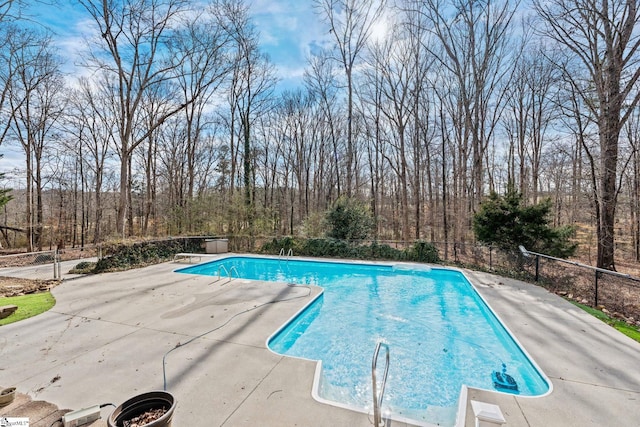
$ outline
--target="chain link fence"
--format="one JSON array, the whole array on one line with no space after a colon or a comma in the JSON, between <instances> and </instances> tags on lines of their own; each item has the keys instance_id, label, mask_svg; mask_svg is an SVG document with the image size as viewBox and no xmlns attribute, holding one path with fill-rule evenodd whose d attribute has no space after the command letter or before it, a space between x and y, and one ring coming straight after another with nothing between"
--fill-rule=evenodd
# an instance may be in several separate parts
<instances>
[{"instance_id":1,"label":"chain link fence","mask_svg":"<svg viewBox=\"0 0 640 427\"><path fill-rule=\"evenodd\" d=\"M550 291L583 304L605 309L614 316L640 325L640 278L599 269L587 265L551 257L541 254L526 257L522 252L506 252L496 247L469 242L429 242L438 249L438 254L443 263L491 272L501 275L535 283L546 288ZM228 236L230 252L257 252L264 244L282 236ZM375 240L379 244L385 244L395 249L402 250L416 243L399 240ZM374 241L363 241L358 243L368 245Z\"/></svg>"},{"instance_id":2,"label":"chain link fence","mask_svg":"<svg viewBox=\"0 0 640 427\"><path fill-rule=\"evenodd\" d=\"M588 265L525 251L531 256L525 256L524 252L508 253L495 247L462 242L452 243L434 242L443 261L470 268L484 270L538 284L557 294L580 303L606 310L609 314L640 326L640 278L629 275L596 268Z\"/></svg>"},{"instance_id":3,"label":"chain link fence","mask_svg":"<svg viewBox=\"0 0 640 427\"><path fill-rule=\"evenodd\" d=\"M521 252L506 252L495 247L469 242L429 242L438 249L438 254L443 263L490 272L538 284L557 294L593 307L605 308L610 314L636 324L640 324L640 278L599 269L587 265L533 253L528 257ZM52 250L28 254L17 254L0 258L0 267L31 265L38 263L53 263L55 254ZM277 236L227 236L230 252L257 252L264 244L273 240ZM385 244L395 249L402 250L416 243L397 240L375 240L379 244ZM96 251L99 258L102 254L99 246ZM361 241L365 245L370 244L374 241Z\"/></svg>"},{"instance_id":4,"label":"chain link fence","mask_svg":"<svg viewBox=\"0 0 640 427\"><path fill-rule=\"evenodd\" d=\"M49 251L44 251L24 253L19 253L0 255L0 268L13 267L18 267L47 264L53 264L56 254L56 250L51 250Z\"/></svg>"},{"instance_id":5,"label":"chain link fence","mask_svg":"<svg viewBox=\"0 0 640 427\"><path fill-rule=\"evenodd\" d=\"M544 254L527 251L526 248L521 247L521 252L527 262L523 262L523 268L532 276L534 281L539 283L555 293L591 306L606 310L614 316L637 324L640 319L640 278L631 275L594 267L577 262L556 258Z\"/></svg>"},{"instance_id":6,"label":"chain link fence","mask_svg":"<svg viewBox=\"0 0 640 427\"><path fill-rule=\"evenodd\" d=\"M534 283L562 296L580 303L605 310L615 317L640 325L640 278L607 270L600 269L580 263L560 259L541 254L526 257L522 252L508 252L489 245L481 245L474 242L429 242L438 249L438 254L443 263L485 271ZM230 250L236 252L251 252L259 250L264 243L272 240L274 236L248 237L232 237L228 238ZM393 248L401 250L416 243L397 240L377 240L376 243L388 245ZM371 244L373 241L362 241L361 244Z\"/></svg>"}]
</instances>

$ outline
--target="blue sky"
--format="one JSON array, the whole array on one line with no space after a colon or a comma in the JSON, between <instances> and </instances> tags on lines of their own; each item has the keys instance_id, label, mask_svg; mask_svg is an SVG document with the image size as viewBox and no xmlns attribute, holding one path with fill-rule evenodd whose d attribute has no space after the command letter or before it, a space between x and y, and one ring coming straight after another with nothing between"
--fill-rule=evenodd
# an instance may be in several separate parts
<instances>
[{"instance_id":1,"label":"blue sky","mask_svg":"<svg viewBox=\"0 0 640 427\"><path fill-rule=\"evenodd\" d=\"M327 43L330 39L328 29L314 11L311 0L246 0L260 35L262 49L268 54L275 65L282 80L280 87L282 89L295 87L301 83L303 71L311 49ZM83 44L80 35L86 25L87 16L82 7L74 0L54 0L52 4L32 2L29 12L36 21L48 26L55 32L57 41L64 56L70 60Z\"/></svg>"},{"instance_id":2,"label":"blue sky","mask_svg":"<svg viewBox=\"0 0 640 427\"><path fill-rule=\"evenodd\" d=\"M331 39L328 29L313 9L310 0L254 0L252 8L256 25L261 34L262 47L270 56L279 71L283 87L294 87L301 82L304 67L312 49L318 46L326 44Z\"/></svg>"},{"instance_id":3,"label":"blue sky","mask_svg":"<svg viewBox=\"0 0 640 427\"><path fill-rule=\"evenodd\" d=\"M313 10L311 0L246 0L257 28L260 33L261 47L270 57L276 67L280 80L278 90L293 89L301 85L303 73L311 49L331 41L327 28ZM47 0L41 1L27 0L29 6L27 13L32 20L46 26L53 31L62 56L68 61L64 71L74 74L74 65L77 53L86 45L82 38L83 29L87 27L88 16L81 6L74 0ZM14 188L20 188L24 167L24 156L21 147L4 143L0 149L4 157L0 159L0 171L7 172L5 184Z\"/></svg>"}]
</instances>

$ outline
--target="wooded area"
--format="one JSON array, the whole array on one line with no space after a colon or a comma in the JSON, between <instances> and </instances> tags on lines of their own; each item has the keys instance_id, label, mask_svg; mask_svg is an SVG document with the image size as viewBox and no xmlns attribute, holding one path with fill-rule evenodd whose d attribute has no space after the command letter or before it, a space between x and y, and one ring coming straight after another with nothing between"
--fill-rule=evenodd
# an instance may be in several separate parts
<instances>
[{"instance_id":1,"label":"wooded area","mask_svg":"<svg viewBox=\"0 0 640 427\"><path fill-rule=\"evenodd\" d=\"M182 0L78 0L89 22L77 77L63 74L66 60L58 55L55 37L23 14L19 0L0 0L0 147L21 146L25 156L24 182L6 181L13 197L4 207L3 245L38 249L52 244L77 246L123 237L208 234L248 236L322 236L324 214L341 196L368 202L375 222L375 238L409 242L419 239L444 243L445 259L449 243L473 241L472 219L484 197L493 191L503 194L511 185L531 204L551 197L554 226L574 225L583 253L597 249L596 265L613 269L621 243L637 263L640 259L640 17L637 0L534 0L533 5L507 0L313 0L314 11L327 27L328 41L310 53L303 84L294 90L277 91L278 71L260 47L260 35L252 21L250 3L239 0L211 0L205 4Z\"/></svg>"}]
</instances>

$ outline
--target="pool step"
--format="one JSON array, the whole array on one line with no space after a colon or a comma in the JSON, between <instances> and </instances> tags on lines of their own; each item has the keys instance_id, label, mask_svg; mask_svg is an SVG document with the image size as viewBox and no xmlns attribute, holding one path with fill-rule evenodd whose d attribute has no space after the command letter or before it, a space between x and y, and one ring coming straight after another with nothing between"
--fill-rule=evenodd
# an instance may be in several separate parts
<instances>
[{"instance_id":1,"label":"pool step","mask_svg":"<svg viewBox=\"0 0 640 427\"><path fill-rule=\"evenodd\" d=\"M479 426L483 426L491 427L503 425L516 427L517 426L524 426L528 425L526 420L520 409L515 396L502 393L493 392L471 388L468 388L466 403L466 415L464 423L459 423L458 426L471 427L477 427L475 414L472 402L479 402L499 408L500 414L504 420L503 424L479 424Z\"/></svg>"},{"instance_id":2,"label":"pool step","mask_svg":"<svg viewBox=\"0 0 640 427\"><path fill-rule=\"evenodd\" d=\"M498 405L472 400L470 402L474 415L476 427L500 427L506 423L506 421Z\"/></svg>"}]
</instances>

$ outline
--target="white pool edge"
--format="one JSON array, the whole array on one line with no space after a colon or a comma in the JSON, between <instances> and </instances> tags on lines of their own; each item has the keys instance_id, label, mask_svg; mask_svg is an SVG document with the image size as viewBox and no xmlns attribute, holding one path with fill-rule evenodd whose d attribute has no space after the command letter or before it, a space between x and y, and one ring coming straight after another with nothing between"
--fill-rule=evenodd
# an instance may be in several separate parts
<instances>
[{"instance_id":1,"label":"white pool edge","mask_svg":"<svg viewBox=\"0 0 640 427\"><path fill-rule=\"evenodd\" d=\"M318 287L322 290L306 304L295 313L279 328L266 339L265 346L270 352L280 357L285 357L293 359L297 359L316 363L311 391L311 395L313 399L320 403L364 414L366 414L372 423L373 418L372 409L339 402L321 397L319 393L322 379L322 360L309 359L304 357L285 355L273 351L268 343L318 299L323 295L325 289ZM463 384L459 393L455 420L452 427L464 427L466 422L466 417L469 386ZM394 415L391 416L387 415L382 418L419 427L441 427L441 426L411 418ZM513 395L508 393L504 393L492 390L486 390L503 395Z\"/></svg>"},{"instance_id":2,"label":"white pool edge","mask_svg":"<svg viewBox=\"0 0 640 427\"><path fill-rule=\"evenodd\" d=\"M519 398L541 398L547 396L553 392L553 383L533 357L526 349L524 345L518 340L516 336L508 327L502 318L495 311L488 302L482 295L473 282L463 270L451 267L450 269L460 272L470 284L476 293L511 338L527 358L548 386L547 392L539 395L531 396L502 392L497 390L481 389L480 390L496 393L503 395L516 396Z\"/></svg>"},{"instance_id":3,"label":"white pool edge","mask_svg":"<svg viewBox=\"0 0 640 427\"><path fill-rule=\"evenodd\" d=\"M496 390L484 389L480 390L507 396L516 396L520 398L539 398L547 396L553 391L553 383L539 365L478 290L473 281L462 269L455 267L406 262L351 260L340 260L305 257L295 257L294 259L301 261L328 262L335 262L347 264L383 265L405 269L411 266L420 271L436 269L456 271L460 273L471 286L476 294L500 324L548 385L548 391L544 394L533 396L516 395ZM316 366L311 393L313 399L321 403L373 416L367 408L346 404L322 398L319 394L319 390L321 383L322 361L318 360L280 354L272 350L269 346L269 342L320 297L324 294L324 288L314 285L322 290L295 313L265 340L265 346L269 351L278 356L316 362ZM456 417L453 427L464 427L466 420L466 413L469 387L463 383L458 399ZM384 417L393 421L405 423L421 427L438 427L437 425L410 418L398 416ZM265 258L286 260L276 256L267 256L251 254L236 254L228 253L207 262L212 262L231 257Z\"/></svg>"}]
</instances>

